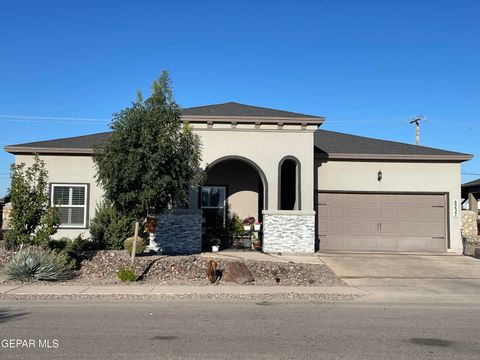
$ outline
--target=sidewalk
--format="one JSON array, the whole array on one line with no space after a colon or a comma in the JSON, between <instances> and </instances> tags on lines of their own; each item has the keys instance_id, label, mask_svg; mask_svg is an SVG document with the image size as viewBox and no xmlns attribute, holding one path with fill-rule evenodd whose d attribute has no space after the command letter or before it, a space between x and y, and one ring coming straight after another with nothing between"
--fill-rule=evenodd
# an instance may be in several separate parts
<instances>
[{"instance_id":1,"label":"sidewalk","mask_svg":"<svg viewBox=\"0 0 480 360\"><path fill-rule=\"evenodd\" d=\"M105 286L58 285L19 285L17 286L0 286L0 295L90 295L261 295L266 294L270 295L281 294L328 295L344 295L359 296L368 294L368 292L351 287L322 287L280 286L258 286L254 285L238 286L219 285L203 286L149 286L127 285Z\"/></svg>"}]
</instances>

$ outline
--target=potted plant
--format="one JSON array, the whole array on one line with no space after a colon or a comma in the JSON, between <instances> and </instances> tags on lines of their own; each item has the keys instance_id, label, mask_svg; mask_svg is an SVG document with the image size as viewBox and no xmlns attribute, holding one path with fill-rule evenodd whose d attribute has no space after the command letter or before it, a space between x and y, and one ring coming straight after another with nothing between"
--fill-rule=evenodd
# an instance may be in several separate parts
<instances>
[{"instance_id":1,"label":"potted plant","mask_svg":"<svg viewBox=\"0 0 480 360\"><path fill-rule=\"evenodd\" d=\"M252 237L252 246L254 250L260 251L262 248L262 244L260 239L257 235L253 234Z\"/></svg>"},{"instance_id":2,"label":"potted plant","mask_svg":"<svg viewBox=\"0 0 480 360\"><path fill-rule=\"evenodd\" d=\"M221 243L220 239L214 237L210 240L210 244L212 248L212 252L218 252L220 247L220 243Z\"/></svg>"},{"instance_id":3,"label":"potted plant","mask_svg":"<svg viewBox=\"0 0 480 360\"><path fill-rule=\"evenodd\" d=\"M253 217L248 217L244 219L242 223L243 223L244 229L246 231L250 231L255 223L255 218Z\"/></svg>"},{"instance_id":4,"label":"potted plant","mask_svg":"<svg viewBox=\"0 0 480 360\"><path fill-rule=\"evenodd\" d=\"M257 220L254 224L254 231L260 231L261 229L261 223L258 221Z\"/></svg>"}]
</instances>

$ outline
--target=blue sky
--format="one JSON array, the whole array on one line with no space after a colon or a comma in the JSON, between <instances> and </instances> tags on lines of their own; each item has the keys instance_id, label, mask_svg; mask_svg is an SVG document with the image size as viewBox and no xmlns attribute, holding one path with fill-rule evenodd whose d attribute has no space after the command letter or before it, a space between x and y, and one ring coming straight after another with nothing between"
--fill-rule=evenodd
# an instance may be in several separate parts
<instances>
[{"instance_id":1,"label":"blue sky","mask_svg":"<svg viewBox=\"0 0 480 360\"><path fill-rule=\"evenodd\" d=\"M130 104L139 88L147 96L151 82L164 68L171 72L177 102L185 107L230 101L326 116L325 129L411 143L415 140L414 127L406 122L412 115L423 114L428 117L421 130L421 144L474 154L478 158L463 165L463 182L479 178L480 170L480 2L475 0L329 1L66 1L17 1L2 1L0 18L0 145L4 145L106 131L111 114ZM0 155L0 198L7 191L9 168L13 156L2 151Z\"/></svg>"}]
</instances>

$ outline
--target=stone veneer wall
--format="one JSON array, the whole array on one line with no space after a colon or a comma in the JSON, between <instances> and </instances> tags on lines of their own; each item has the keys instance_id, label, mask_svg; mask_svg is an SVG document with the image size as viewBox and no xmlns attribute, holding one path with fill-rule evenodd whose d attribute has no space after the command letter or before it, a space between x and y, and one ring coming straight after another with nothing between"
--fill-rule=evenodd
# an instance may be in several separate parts
<instances>
[{"instance_id":1,"label":"stone veneer wall","mask_svg":"<svg viewBox=\"0 0 480 360\"><path fill-rule=\"evenodd\" d=\"M263 211L263 251L274 253L313 253L315 250L315 212L297 211Z\"/></svg>"},{"instance_id":2,"label":"stone veneer wall","mask_svg":"<svg viewBox=\"0 0 480 360\"><path fill-rule=\"evenodd\" d=\"M200 253L202 248L202 210L187 210L179 209L171 212L159 215L157 219L157 227L154 242L156 251L166 254L174 255L177 254L189 254Z\"/></svg>"},{"instance_id":3,"label":"stone veneer wall","mask_svg":"<svg viewBox=\"0 0 480 360\"><path fill-rule=\"evenodd\" d=\"M478 235L477 220L478 216L472 211L462 211L462 226L461 224L462 237L469 239L471 242L476 243L478 242Z\"/></svg>"}]
</instances>

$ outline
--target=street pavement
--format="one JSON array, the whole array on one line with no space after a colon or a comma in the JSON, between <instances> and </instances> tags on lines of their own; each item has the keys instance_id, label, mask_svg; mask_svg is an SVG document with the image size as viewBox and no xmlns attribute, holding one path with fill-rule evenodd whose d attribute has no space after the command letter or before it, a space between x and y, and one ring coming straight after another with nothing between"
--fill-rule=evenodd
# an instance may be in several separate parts
<instances>
[{"instance_id":1,"label":"street pavement","mask_svg":"<svg viewBox=\"0 0 480 360\"><path fill-rule=\"evenodd\" d=\"M464 304L384 303L372 303L360 298L349 302L247 301L165 301L21 300L0 302L0 359L200 359L439 359L478 359L480 354L478 303L468 306ZM30 342L36 346L12 347L9 339Z\"/></svg>"}]
</instances>

